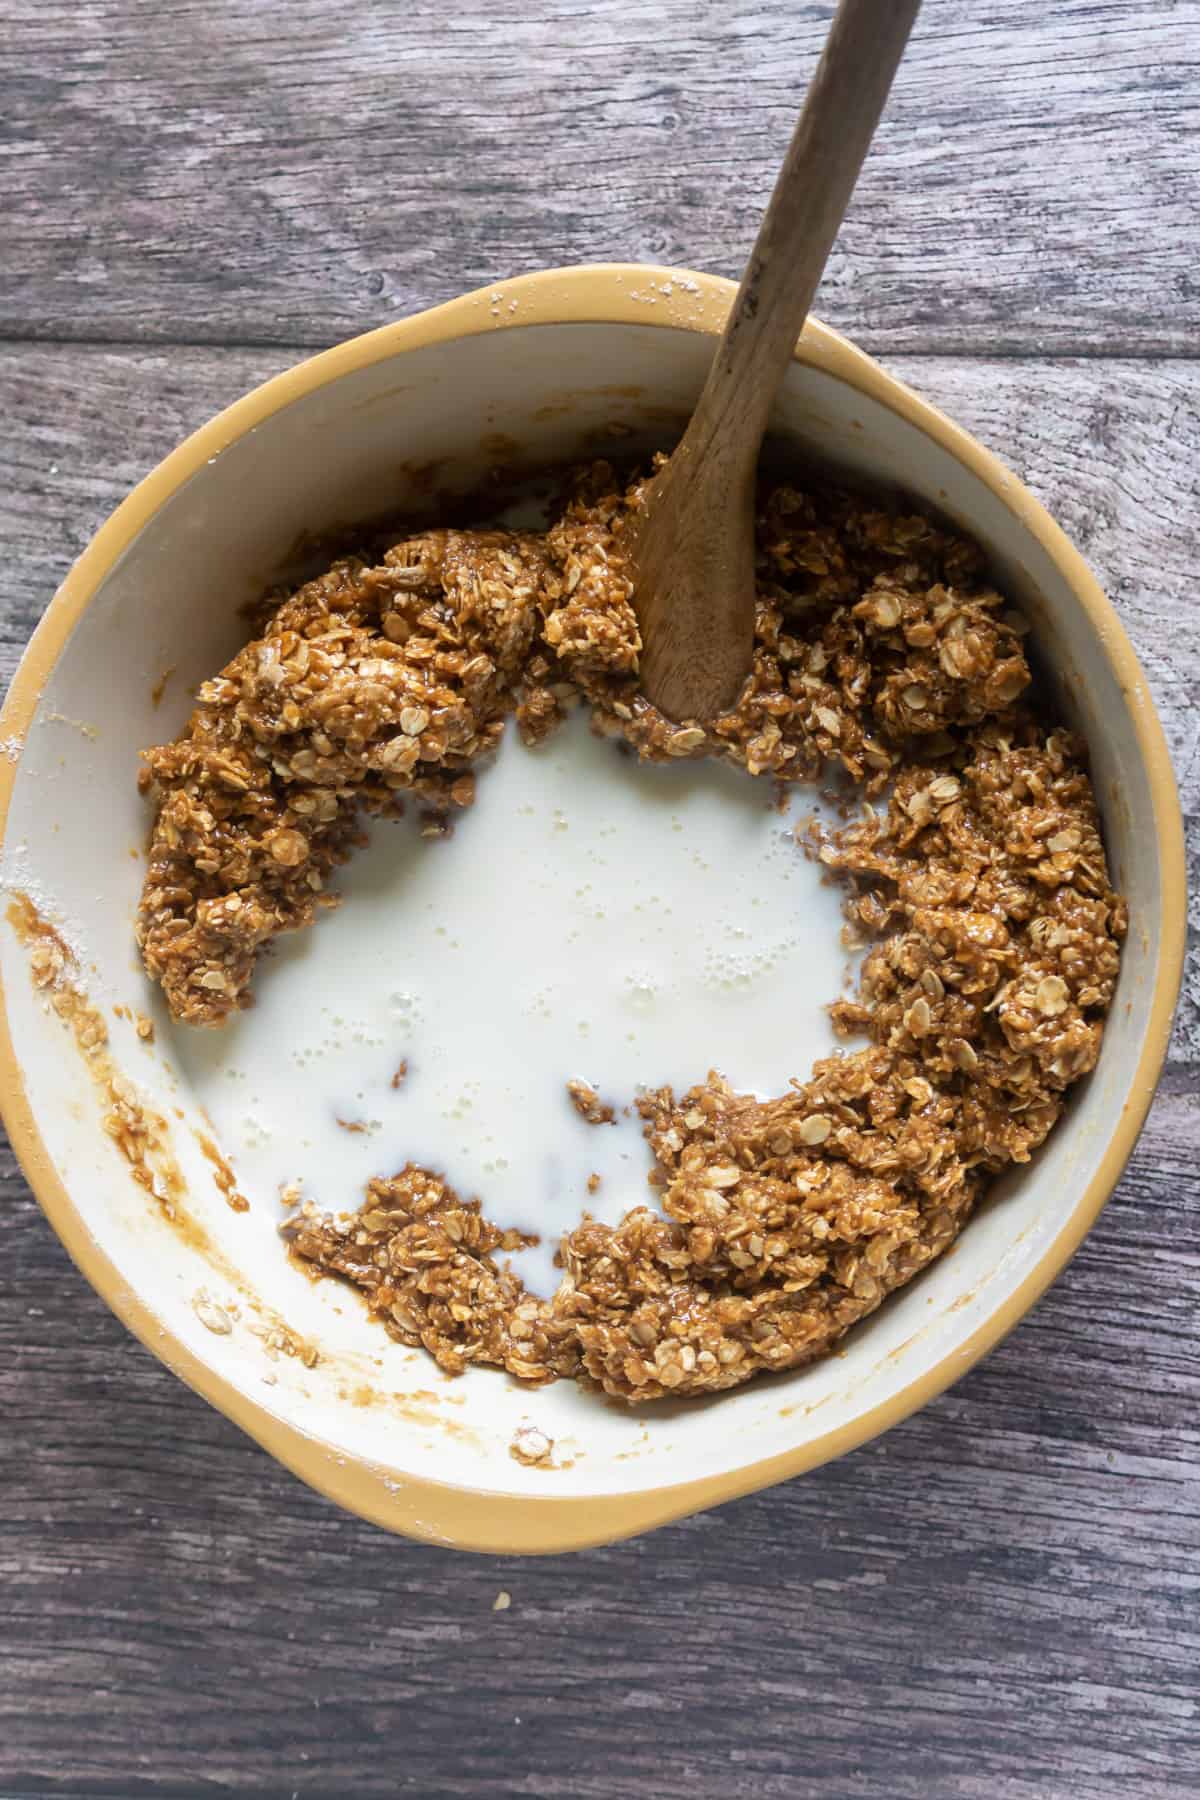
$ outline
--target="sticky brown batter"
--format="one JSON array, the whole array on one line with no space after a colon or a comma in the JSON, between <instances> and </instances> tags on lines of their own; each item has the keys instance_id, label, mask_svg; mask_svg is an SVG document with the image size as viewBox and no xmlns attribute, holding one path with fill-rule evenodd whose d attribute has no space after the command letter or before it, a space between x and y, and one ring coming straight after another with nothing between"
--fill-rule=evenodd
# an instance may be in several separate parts
<instances>
[{"instance_id":1,"label":"sticky brown batter","mask_svg":"<svg viewBox=\"0 0 1200 1800\"><path fill-rule=\"evenodd\" d=\"M146 754L143 781L159 807L137 932L147 966L179 1019L212 1026L246 1003L259 951L333 902L329 878L361 838L362 819L416 799L434 833L474 799L473 765L495 747L509 715L529 741L552 731L568 698L583 697L599 730L624 736L646 759L718 755L772 781L813 781L834 762L869 804L843 829L806 846L846 883L849 930L869 944L856 996L831 1008L839 1031L868 1039L766 1103L731 1091L716 1072L681 1097L664 1088L641 1097L659 1207L634 1209L616 1228L584 1220L562 1243L563 1281L550 1301L530 1296L503 1259L520 1241L422 1167L374 1182L360 1211L339 1217L305 1201L284 1227L296 1256L357 1286L394 1337L427 1348L447 1371L491 1363L532 1384L572 1376L634 1401L721 1389L816 1358L955 1239L996 1173L1031 1156L1059 1117L1068 1087L1094 1066L1117 973L1126 912L1109 881L1083 745L1030 699L1023 620L991 585L979 547L914 511L821 485L764 487L758 517L758 612L753 672L739 706L707 729L665 721L637 691L639 643L622 543L637 492L602 463L578 472L572 495L547 532L428 531L372 559L347 559L275 603L257 636L202 692L185 735Z\"/></svg>"}]
</instances>

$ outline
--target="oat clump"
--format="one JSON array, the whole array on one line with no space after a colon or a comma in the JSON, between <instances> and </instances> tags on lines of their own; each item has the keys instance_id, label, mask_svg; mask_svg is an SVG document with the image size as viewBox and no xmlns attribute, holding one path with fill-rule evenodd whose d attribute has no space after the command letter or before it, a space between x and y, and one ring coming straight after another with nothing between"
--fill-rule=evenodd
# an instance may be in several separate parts
<instances>
[{"instance_id":1,"label":"oat clump","mask_svg":"<svg viewBox=\"0 0 1200 1800\"><path fill-rule=\"evenodd\" d=\"M603 1100L595 1088L582 1079L574 1078L567 1081L566 1088L569 1101L577 1115L587 1123L598 1125L614 1123L616 1119L615 1107Z\"/></svg>"},{"instance_id":2,"label":"oat clump","mask_svg":"<svg viewBox=\"0 0 1200 1800\"><path fill-rule=\"evenodd\" d=\"M1059 1117L1068 1087L1094 1066L1117 974L1126 911L1109 880L1083 745L1030 701L1023 621L990 582L979 547L916 512L824 486L766 485L758 514L758 607L753 672L738 706L707 728L664 720L637 690L639 640L622 544L639 489L593 465L546 533L436 531L406 540L375 561L348 558L278 602L256 638L205 688L185 736L146 755L143 779L159 806L138 929L146 963L178 1018L213 1025L247 1002L256 957L277 933L313 922L368 816L418 800L435 830L474 798L473 764L494 747L510 713L530 742L551 731L574 695L648 759L716 754L775 781L813 781L831 761L874 800L844 829L806 845L846 882L851 929L869 944L855 998L833 1005L834 1024L867 1045L826 1060L770 1102L736 1094L715 1072L681 1097L664 1088L640 1098L660 1210L636 1208L615 1228L586 1219L562 1242L563 1282L550 1300L529 1295L502 1256L521 1244L425 1168L374 1182L360 1211L338 1217L307 1201L285 1226L295 1255L358 1286L394 1336L426 1347L447 1371L487 1362L534 1385L568 1375L634 1401L720 1389L816 1358L955 1239L995 1174L1030 1157ZM568 1091L582 1116L599 1118L600 1098L577 1082Z\"/></svg>"}]
</instances>

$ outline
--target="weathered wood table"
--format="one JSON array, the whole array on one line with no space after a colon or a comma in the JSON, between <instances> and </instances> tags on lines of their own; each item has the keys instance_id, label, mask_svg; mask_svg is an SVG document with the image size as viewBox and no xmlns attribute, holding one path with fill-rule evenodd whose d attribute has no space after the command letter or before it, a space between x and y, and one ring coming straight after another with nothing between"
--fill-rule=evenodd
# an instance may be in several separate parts
<instances>
[{"instance_id":1,"label":"weathered wood table","mask_svg":"<svg viewBox=\"0 0 1200 1800\"><path fill-rule=\"evenodd\" d=\"M1200 1289L1200 960L1194 954L1167 1075L1130 1173L1077 1260L1019 1332L956 1388L910 1422L830 1468L636 1543L556 1561L475 1560L386 1538L303 1489L140 1350L74 1273L5 1152L0 1384L4 1441L0 1511L0 1791L6 1796L623 1796L1135 1800L1200 1791L1200 1469L1197 1293ZM314 348L505 274L588 258L670 261L737 272L831 8L801 0L587 0L340 5L331 0L3 0L0 258L0 673L5 677L67 566L108 510L181 436L239 393ZM1200 850L1200 269L1197 0L930 0L822 293L820 310L1011 461L1066 525L1113 594L1147 667L1172 742L1196 857Z\"/></svg>"}]
</instances>

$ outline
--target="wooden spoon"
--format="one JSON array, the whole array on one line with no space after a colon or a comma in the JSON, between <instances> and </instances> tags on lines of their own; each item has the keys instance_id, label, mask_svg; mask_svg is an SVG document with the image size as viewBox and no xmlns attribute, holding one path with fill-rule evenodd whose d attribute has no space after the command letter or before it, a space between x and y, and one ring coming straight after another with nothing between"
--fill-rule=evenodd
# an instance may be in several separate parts
<instances>
[{"instance_id":1,"label":"wooden spoon","mask_svg":"<svg viewBox=\"0 0 1200 1800\"><path fill-rule=\"evenodd\" d=\"M841 0L705 385L684 436L669 460L644 490L644 507L632 524L634 604L642 636L641 685L651 701L674 720L707 720L736 703L751 665L755 611L754 508L756 465L772 402L791 357L885 102L921 0Z\"/></svg>"}]
</instances>

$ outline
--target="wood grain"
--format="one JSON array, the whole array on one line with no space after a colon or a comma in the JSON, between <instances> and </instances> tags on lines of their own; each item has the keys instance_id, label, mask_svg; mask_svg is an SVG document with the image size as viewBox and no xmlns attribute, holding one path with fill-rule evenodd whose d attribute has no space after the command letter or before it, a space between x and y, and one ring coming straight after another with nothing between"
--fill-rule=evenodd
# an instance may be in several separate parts
<instances>
[{"instance_id":1,"label":"wood grain","mask_svg":"<svg viewBox=\"0 0 1200 1800\"><path fill-rule=\"evenodd\" d=\"M319 0L4 0L11 27L0 35L7 206L0 271L0 336L321 344L511 273L585 260L664 261L739 275L833 9L827 0L764 0L731 8L711 0L538 0L414 1L347 8ZM1200 320L1195 254L1200 0L1056 0L929 0L823 287L818 311L874 348L1017 353L1062 350L1192 353Z\"/></svg>"},{"instance_id":2,"label":"wood grain","mask_svg":"<svg viewBox=\"0 0 1200 1800\"><path fill-rule=\"evenodd\" d=\"M1179 769L1192 861L1192 953L1168 1073L1125 1181L1076 1260L1022 1328L957 1387L886 1438L815 1474L632 1544L552 1562L459 1557L385 1538L303 1489L136 1346L69 1265L0 1139L6 1254L0 1290L0 1795L83 1800L499 1796L632 1800L1151 1800L1200 1792L1200 1441L1200 717L1200 611L1194 602L1200 403L1196 230L1198 0L930 1L818 306L1022 472L1079 544L1113 595L1147 668ZM0 0L0 137L6 201L0 238L0 684L69 563L111 507L187 430L313 345L515 270L609 255L739 270L830 11L826 4L540 0L336 7L329 1Z\"/></svg>"}]
</instances>

